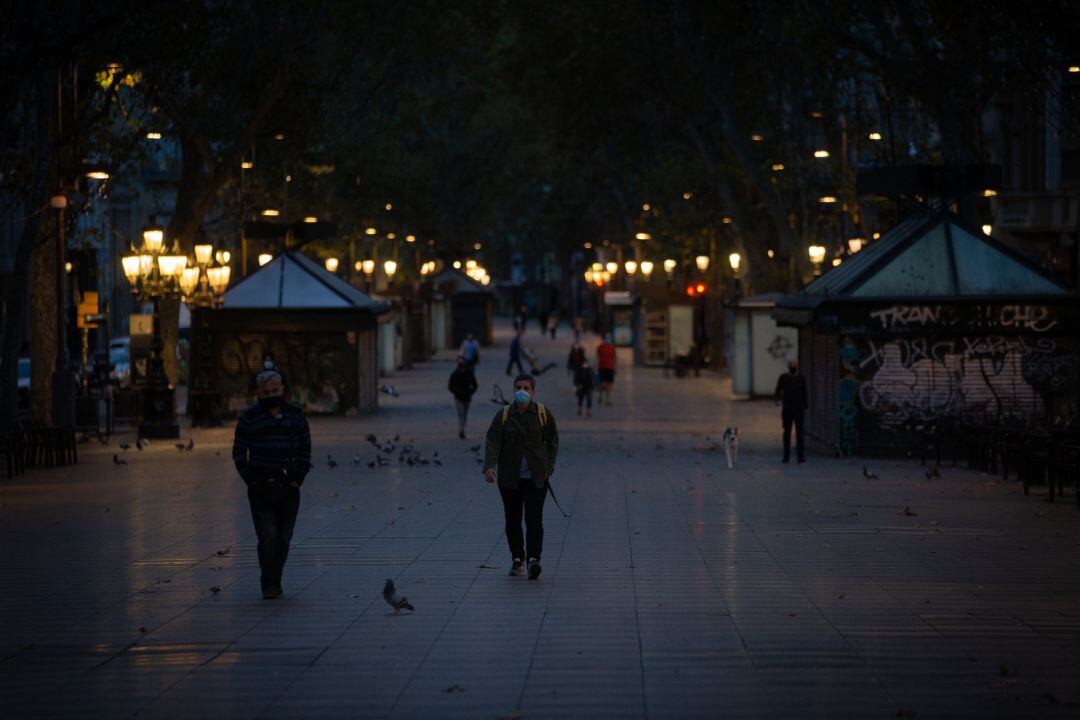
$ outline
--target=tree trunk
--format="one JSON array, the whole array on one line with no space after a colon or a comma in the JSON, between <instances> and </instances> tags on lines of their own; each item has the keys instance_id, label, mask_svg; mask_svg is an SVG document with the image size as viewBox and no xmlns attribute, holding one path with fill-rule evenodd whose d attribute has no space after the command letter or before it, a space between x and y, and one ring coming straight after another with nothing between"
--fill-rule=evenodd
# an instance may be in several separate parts
<instances>
[{"instance_id":1,"label":"tree trunk","mask_svg":"<svg viewBox=\"0 0 1080 720\"><path fill-rule=\"evenodd\" d=\"M14 272L8 285L3 322L3 338L0 353L0 409L4 426L12 427L18 419L17 357L22 339L21 325L27 308L32 266L40 237L44 213L50 212L46 207L48 199L48 183L53 162L52 121L55 110L55 95L52 83L52 69L43 62L38 70L32 95L36 115L34 172L23 202L23 213L26 218L16 247ZM54 363L54 355L38 357L31 367L49 371L48 386L50 390L49 412L51 416L51 373ZM51 331L55 336L55 322L49 321ZM55 285L55 273L47 273L52 279L50 284Z\"/></svg>"},{"instance_id":2,"label":"tree trunk","mask_svg":"<svg viewBox=\"0 0 1080 720\"><path fill-rule=\"evenodd\" d=\"M56 315L57 292L56 279L57 248L50 235L58 229L55 221L42 224L43 231L39 237L39 241L31 263L31 315L29 328L31 355L31 384L30 395L32 416L39 422L48 425L52 425L52 377L55 369L58 346Z\"/></svg>"}]
</instances>

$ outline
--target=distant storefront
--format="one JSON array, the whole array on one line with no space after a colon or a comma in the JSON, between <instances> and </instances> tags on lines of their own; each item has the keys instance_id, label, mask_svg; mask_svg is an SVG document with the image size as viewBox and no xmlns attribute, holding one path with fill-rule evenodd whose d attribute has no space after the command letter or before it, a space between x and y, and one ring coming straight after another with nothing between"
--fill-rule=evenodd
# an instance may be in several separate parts
<instances>
[{"instance_id":1,"label":"distant storefront","mask_svg":"<svg viewBox=\"0 0 1080 720\"><path fill-rule=\"evenodd\" d=\"M444 303L438 311L439 315L433 315L433 333L445 335L448 331L450 348L457 348L470 333L482 346L489 346L492 342L496 294L459 270L447 269L435 276L431 282L438 302Z\"/></svg>"},{"instance_id":2,"label":"distant storefront","mask_svg":"<svg viewBox=\"0 0 1080 720\"><path fill-rule=\"evenodd\" d=\"M1037 424L1076 415L1080 407L1080 305L1079 298L1022 257L947 213L913 217L808 286L803 293L779 299L773 316L781 323L799 328L799 358L810 385L811 401L806 432L819 449L847 456L859 454L902 454L912 450L932 431L946 433L968 424L986 424L1013 418Z\"/></svg>"}]
</instances>

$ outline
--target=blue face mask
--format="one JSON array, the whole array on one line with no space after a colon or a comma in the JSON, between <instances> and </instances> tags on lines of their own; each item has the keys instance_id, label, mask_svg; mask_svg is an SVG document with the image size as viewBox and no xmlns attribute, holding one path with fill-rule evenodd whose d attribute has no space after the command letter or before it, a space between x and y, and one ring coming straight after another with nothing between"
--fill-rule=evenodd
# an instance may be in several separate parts
<instances>
[{"instance_id":1,"label":"blue face mask","mask_svg":"<svg viewBox=\"0 0 1080 720\"><path fill-rule=\"evenodd\" d=\"M524 405L528 404L531 400L531 395L527 391L519 389L515 391L514 396L513 396L516 403L520 405Z\"/></svg>"}]
</instances>

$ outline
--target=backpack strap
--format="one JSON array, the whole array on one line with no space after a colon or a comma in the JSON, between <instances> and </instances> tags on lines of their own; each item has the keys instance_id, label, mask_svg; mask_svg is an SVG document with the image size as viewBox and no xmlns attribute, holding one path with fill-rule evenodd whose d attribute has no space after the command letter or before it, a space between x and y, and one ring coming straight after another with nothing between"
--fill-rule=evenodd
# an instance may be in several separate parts
<instances>
[{"instance_id":1,"label":"backpack strap","mask_svg":"<svg viewBox=\"0 0 1080 720\"><path fill-rule=\"evenodd\" d=\"M541 403L537 403L537 407L540 423L542 429L545 427L547 419L547 412L545 406ZM504 427L509 416L511 406L509 403L503 406L501 417L501 423Z\"/></svg>"}]
</instances>

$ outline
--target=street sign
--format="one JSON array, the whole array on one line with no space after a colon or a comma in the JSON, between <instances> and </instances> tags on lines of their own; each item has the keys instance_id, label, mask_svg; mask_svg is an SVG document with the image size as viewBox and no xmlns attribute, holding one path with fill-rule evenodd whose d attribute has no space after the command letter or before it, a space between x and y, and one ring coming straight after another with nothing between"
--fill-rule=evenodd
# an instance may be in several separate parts
<instances>
[{"instance_id":1,"label":"street sign","mask_svg":"<svg viewBox=\"0 0 1080 720\"><path fill-rule=\"evenodd\" d=\"M99 294L95 291L84 291L77 307L77 327L80 329L88 329L97 325L87 323L93 322L86 319L90 316L99 316Z\"/></svg>"}]
</instances>

